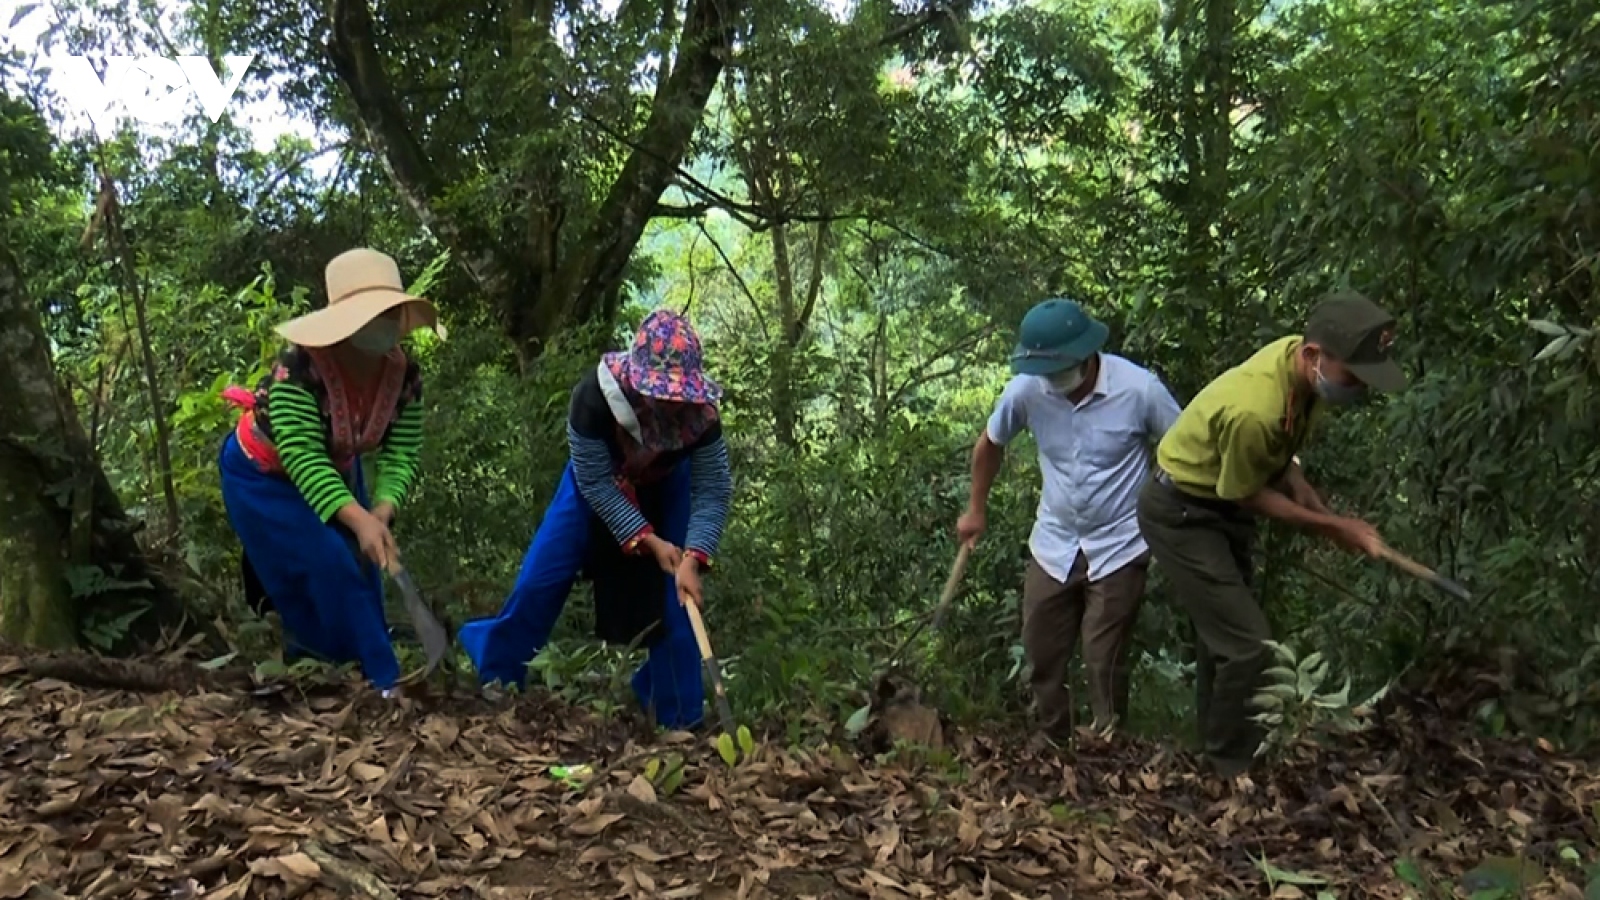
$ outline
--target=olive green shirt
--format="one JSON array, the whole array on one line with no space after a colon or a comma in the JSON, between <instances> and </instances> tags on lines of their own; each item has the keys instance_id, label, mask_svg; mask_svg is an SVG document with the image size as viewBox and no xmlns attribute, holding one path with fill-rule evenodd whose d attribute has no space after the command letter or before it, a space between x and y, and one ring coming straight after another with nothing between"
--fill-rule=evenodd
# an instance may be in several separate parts
<instances>
[{"instance_id":1,"label":"olive green shirt","mask_svg":"<svg viewBox=\"0 0 1600 900\"><path fill-rule=\"evenodd\" d=\"M1251 496L1281 478L1307 438L1323 406L1313 394L1297 390L1295 359L1302 342L1300 335L1275 340L1238 365L1222 374L1201 390L1185 408L1158 446L1157 462L1182 491L1201 497L1238 501Z\"/></svg>"}]
</instances>

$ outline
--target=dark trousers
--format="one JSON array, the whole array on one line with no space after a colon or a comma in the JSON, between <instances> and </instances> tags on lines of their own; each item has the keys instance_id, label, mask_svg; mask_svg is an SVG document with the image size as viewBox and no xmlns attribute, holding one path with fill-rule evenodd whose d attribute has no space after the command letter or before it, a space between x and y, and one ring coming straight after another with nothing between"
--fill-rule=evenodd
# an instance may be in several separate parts
<instances>
[{"instance_id":1,"label":"dark trousers","mask_svg":"<svg viewBox=\"0 0 1600 900\"><path fill-rule=\"evenodd\" d=\"M1247 769L1264 735L1250 704L1272 655L1263 642L1272 638L1268 622L1252 591L1251 547L1255 528L1254 517L1233 504L1190 497L1161 477L1148 480L1139 497L1138 518L1142 533L1173 589L1177 600L1191 618L1197 634L1197 718L1203 750L1219 773L1229 777Z\"/></svg>"},{"instance_id":2,"label":"dark trousers","mask_svg":"<svg viewBox=\"0 0 1600 900\"><path fill-rule=\"evenodd\" d=\"M1081 634L1092 710L1097 724L1108 725L1127 718L1129 686L1129 647L1145 585L1149 558L1147 553L1097 581L1089 582L1087 558L1080 551L1065 582L1055 580L1034 560L1030 560L1023 588L1023 645L1032 670L1032 688L1046 734L1062 740L1071 736L1075 707L1069 681L1070 664Z\"/></svg>"}]
</instances>

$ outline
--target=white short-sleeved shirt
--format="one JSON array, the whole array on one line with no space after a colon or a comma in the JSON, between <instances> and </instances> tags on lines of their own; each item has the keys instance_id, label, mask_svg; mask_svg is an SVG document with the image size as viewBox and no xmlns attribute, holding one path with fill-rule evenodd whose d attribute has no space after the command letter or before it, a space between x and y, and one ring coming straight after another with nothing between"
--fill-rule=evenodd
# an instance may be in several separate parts
<instances>
[{"instance_id":1,"label":"white short-sleeved shirt","mask_svg":"<svg viewBox=\"0 0 1600 900\"><path fill-rule=\"evenodd\" d=\"M1159 442L1182 410L1157 375L1126 359L1101 352L1098 377L1092 391L1077 405L1053 388L1044 376L1018 375L1007 384L988 423L988 438L1002 447L1025 429L1034 433L1044 485L1029 546L1042 570L1058 581L1066 581L1080 549L1087 558L1089 579L1094 582L1126 566L1148 550L1135 518L1137 497L1152 466L1152 447Z\"/></svg>"}]
</instances>

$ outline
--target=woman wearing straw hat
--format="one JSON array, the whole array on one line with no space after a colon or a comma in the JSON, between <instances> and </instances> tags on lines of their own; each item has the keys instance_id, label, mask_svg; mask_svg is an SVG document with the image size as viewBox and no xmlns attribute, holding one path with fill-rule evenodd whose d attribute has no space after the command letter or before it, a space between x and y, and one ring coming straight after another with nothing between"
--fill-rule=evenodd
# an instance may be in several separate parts
<instances>
[{"instance_id":1,"label":"woman wearing straw hat","mask_svg":"<svg viewBox=\"0 0 1600 900\"><path fill-rule=\"evenodd\" d=\"M338 255L326 268L327 307L277 327L291 345L253 392L232 386L224 397L245 411L220 453L222 492L229 520L242 543L247 592L257 593L280 613L289 655L307 654L335 663L358 662L371 683L388 692L399 678L399 665L389 638L382 605L382 571L399 557L389 527L416 474L422 429L421 372L399 347L400 338L420 327L436 327L436 312L429 302L406 294L394 259L364 247ZM370 506L359 457L378 453Z\"/></svg>"},{"instance_id":2,"label":"woman wearing straw hat","mask_svg":"<svg viewBox=\"0 0 1600 900\"><path fill-rule=\"evenodd\" d=\"M547 642L576 577L586 569L594 583L597 636L609 642L649 646L649 658L632 679L635 695L662 726L689 729L702 722L704 697L698 648L681 601L702 602L701 575L714 557L732 500L732 478L717 407L722 390L703 373L700 341L684 316L663 309L646 317L629 352L608 353L572 391L568 423L570 461L536 531L511 594L498 616L464 623L457 636L485 683L523 684L528 663Z\"/></svg>"}]
</instances>

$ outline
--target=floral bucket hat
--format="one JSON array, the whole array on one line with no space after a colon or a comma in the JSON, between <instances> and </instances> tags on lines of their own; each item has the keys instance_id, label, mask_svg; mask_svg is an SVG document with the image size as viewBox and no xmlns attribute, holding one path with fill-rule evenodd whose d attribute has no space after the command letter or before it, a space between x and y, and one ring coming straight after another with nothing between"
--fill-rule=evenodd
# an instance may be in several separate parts
<instances>
[{"instance_id":1,"label":"floral bucket hat","mask_svg":"<svg viewBox=\"0 0 1600 900\"><path fill-rule=\"evenodd\" d=\"M722 396L722 388L704 374L701 342L685 316L670 310L662 309L651 313L640 326L630 351L605 354L604 362L618 381L645 397L652 399L715 406Z\"/></svg>"}]
</instances>

